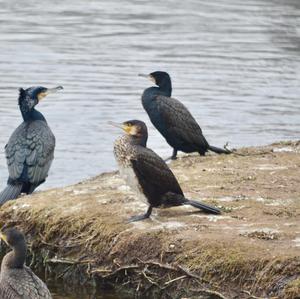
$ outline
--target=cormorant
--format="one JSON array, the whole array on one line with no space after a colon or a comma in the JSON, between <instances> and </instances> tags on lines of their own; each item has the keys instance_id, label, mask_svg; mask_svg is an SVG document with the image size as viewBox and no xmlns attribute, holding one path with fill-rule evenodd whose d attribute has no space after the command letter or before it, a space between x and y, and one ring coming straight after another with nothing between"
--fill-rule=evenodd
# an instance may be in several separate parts
<instances>
[{"instance_id":1,"label":"cormorant","mask_svg":"<svg viewBox=\"0 0 300 299\"><path fill-rule=\"evenodd\" d=\"M144 90L142 97L142 104L153 124L166 140L169 145L173 148L173 153L170 158L174 160L177 156L177 151L182 151L186 153L197 152L202 156L209 150L219 154L229 154L231 151L213 146L210 145L205 138L199 125L186 107L181 102L176 99L171 97L172 89L171 79L168 73L160 71L150 73L149 75L138 74L141 76L149 78L158 87L151 87Z\"/></svg>"},{"instance_id":2,"label":"cormorant","mask_svg":"<svg viewBox=\"0 0 300 299\"><path fill-rule=\"evenodd\" d=\"M0 232L1 239L9 246L13 249L3 257L1 266L0 281L0 298L5 299L51 299L52 297L45 283L35 275L31 269L25 265L27 247L24 236L21 232L14 228L7 228Z\"/></svg>"},{"instance_id":3,"label":"cormorant","mask_svg":"<svg viewBox=\"0 0 300 299\"><path fill-rule=\"evenodd\" d=\"M136 191L150 206L145 214L131 217L129 221L136 221L148 218L151 214L153 208L158 208L185 205L190 205L209 213L220 214L220 210L216 208L197 201L186 199L180 186L176 178L166 163L154 152L146 146L148 136L146 124L138 120L129 120L120 125L114 123L110 123L123 129L126 133L116 140L114 146L114 152L119 168L121 175L132 189Z\"/></svg>"},{"instance_id":4,"label":"cormorant","mask_svg":"<svg viewBox=\"0 0 300 299\"><path fill-rule=\"evenodd\" d=\"M50 89L43 87L31 87L27 89L20 88L18 102L24 122L14 131L5 147L5 151L9 174L6 188L0 194L0 205L4 204L8 200L17 198L22 193L30 194L41 184L45 181L53 159L54 158L55 138L46 121L43 115L34 108L45 96L63 89L60 85L58 87Z\"/></svg>"}]
</instances>

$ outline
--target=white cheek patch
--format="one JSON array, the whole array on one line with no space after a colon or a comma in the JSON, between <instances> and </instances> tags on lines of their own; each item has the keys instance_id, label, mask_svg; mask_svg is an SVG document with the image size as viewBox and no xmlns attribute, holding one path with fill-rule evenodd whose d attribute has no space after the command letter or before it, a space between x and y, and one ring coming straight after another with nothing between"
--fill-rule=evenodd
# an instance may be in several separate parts
<instances>
[{"instance_id":1,"label":"white cheek patch","mask_svg":"<svg viewBox=\"0 0 300 299\"><path fill-rule=\"evenodd\" d=\"M149 76L149 80L153 82L155 85L156 83L156 81L154 77L153 76Z\"/></svg>"},{"instance_id":2,"label":"white cheek patch","mask_svg":"<svg viewBox=\"0 0 300 299\"><path fill-rule=\"evenodd\" d=\"M131 126L130 135L137 135L138 131L137 133L137 129L134 125L132 128Z\"/></svg>"},{"instance_id":3,"label":"white cheek patch","mask_svg":"<svg viewBox=\"0 0 300 299\"><path fill-rule=\"evenodd\" d=\"M38 100L40 101L44 98L46 97L47 93L41 93L39 94L38 95Z\"/></svg>"}]
</instances>

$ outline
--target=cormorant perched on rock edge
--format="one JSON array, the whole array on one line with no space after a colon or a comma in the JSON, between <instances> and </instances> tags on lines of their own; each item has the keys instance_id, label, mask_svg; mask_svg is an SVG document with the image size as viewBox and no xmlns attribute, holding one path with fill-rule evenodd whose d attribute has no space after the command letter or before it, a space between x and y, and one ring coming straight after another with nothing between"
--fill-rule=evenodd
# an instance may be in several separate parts
<instances>
[{"instance_id":1,"label":"cormorant perched on rock edge","mask_svg":"<svg viewBox=\"0 0 300 299\"><path fill-rule=\"evenodd\" d=\"M46 121L43 115L34 108L45 96L63 89L60 85L58 87L50 89L43 87L31 87L25 90L20 88L20 92L18 102L24 122L14 131L5 147L5 151L9 174L7 186L0 194L0 205L4 204L8 200L17 198L23 192L29 194L36 188L45 181L53 159L54 158L55 138Z\"/></svg>"},{"instance_id":2,"label":"cormorant perched on rock edge","mask_svg":"<svg viewBox=\"0 0 300 299\"><path fill-rule=\"evenodd\" d=\"M219 154L229 154L231 151L213 146L209 145L209 144L203 135L201 128L188 110L181 102L174 98L171 98L172 90L171 78L167 72L157 71L148 75L138 74L141 76L149 78L158 87L151 87L144 90L142 97L142 104L153 124L166 140L169 145L173 148L173 153L170 158L174 160L177 156L177 151L182 151L186 153L197 152L203 156L209 150Z\"/></svg>"},{"instance_id":3,"label":"cormorant perched on rock edge","mask_svg":"<svg viewBox=\"0 0 300 299\"><path fill-rule=\"evenodd\" d=\"M197 201L186 199L176 178L164 160L160 158L157 154L150 149L146 147L148 135L146 126L144 122L137 120L131 120L120 124L110 123L116 126L122 128L126 134L116 140L114 146L114 153L119 167L120 173L130 187L138 193L149 204L149 208L145 214L131 217L129 221L137 221L150 217L153 208L178 206L183 205L190 205L209 213L220 214L220 210L216 208Z\"/></svg>"},{"instance_id":4,"label":"cormorant perched on rock edge","mask_svg":"<svg viewBox=\"0 0 300 299\"><path fill-rule=\"evenodd\" d=\"M7 228L0 232L0 237L6 244L12 248L12 250L4 256L1 266L0 281L0 298L5 299L51 299L52 297L45 283L35 275L31 269L25 265L27 247L24 236L21 232L14 228Z\"/></svg>"}]
</instances>

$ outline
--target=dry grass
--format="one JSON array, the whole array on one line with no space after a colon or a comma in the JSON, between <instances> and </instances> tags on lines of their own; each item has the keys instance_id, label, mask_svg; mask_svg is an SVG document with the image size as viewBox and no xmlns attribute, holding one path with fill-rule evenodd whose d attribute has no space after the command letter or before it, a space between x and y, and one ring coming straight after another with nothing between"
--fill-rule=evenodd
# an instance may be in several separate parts
<instances>
[{"instance_id":1,"label":"dry grass","mask_svg":"<svg viewBox=\"0 0 300 299\"><path fill-rule=\"evenodd\" d=\"M104 282L116 283L146 298L179 298L203 294L213 298L253 298L257 297L293 299L300 295L300 258L299 254L300 244L300 147L298 142L277 144L267 147L240 149L238 155L201 157L192 155L173 162L171 166L179 179L187 197L206 201L218 205L224 212L222 216L211 216L200 213L191 207L182 207L156 211L151 219L139 223L127 224L126 220L132 215L144 212L146 208L124 184L117 173L108 173L73 186L41 192L11 202L2 207L0 213L0 224L17 225L25 232L34 254L32 258L33 265L46 268L48 275L73 283L80 281L86 284Z\"/></svg>"}]
</instances>

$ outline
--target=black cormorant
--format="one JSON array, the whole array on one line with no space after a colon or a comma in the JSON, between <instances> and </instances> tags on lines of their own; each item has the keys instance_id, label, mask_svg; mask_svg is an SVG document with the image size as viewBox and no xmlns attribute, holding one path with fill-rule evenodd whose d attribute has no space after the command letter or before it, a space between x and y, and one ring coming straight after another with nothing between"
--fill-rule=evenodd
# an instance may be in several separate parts
<instances>
[{"instance_id":1,"label":"black cormorant","mask_svg":"<svg viewBox=\"0 0 300 299\"><path fill-rule=\"evenodd\" d=\"M8 166L9 176L6 188L0 194L0 205L4 204L8 200L17 198L21 193L25 193L29 194L33 192L35 188L44 182L48 174L54 156L55 138L46 121L43 115L35 109L35 106L47 95L63 88L60 86L50 89L43 87L31 87L25 90L21 88L20 90L18 102L24 122L14 131L5 147L5 152Z\"/></svg>"},{"instance_id":2,"label":"black cormorant","mask_svg":"<svg viewBox=\"0 0 300 299\"><path fill-rule=\"evenodd\" d=\"M231 151L212 146L206 140L199 125L186 107L179 101L171 97L172 89L171 79L168 73L160 71L156 71L148 75L138 74L141 76L149 78L157 87L151 87L144 90L142 97L142 105L148 114L150 119L153 124L166 140L169 145L173 148L173 153L170 159L176 159L177 155L177 151L182 151L186 153L197 152L203 156L209 150L219 154L229 154Z\"/></svg>"},{"instance_id":3,"label":"black cormorant","mask_svg":"<svg viewBox=\"0 0 300 299\"><path fill-rule=\"evenodd\" d=\"M0 299L51 299L52 297L45 283L35 275L31 269L25 265L26 253L27 248L24 235L15 228L8 228L1 231L0 236L5 243L13 249L3 257L1 266L0 281Z\"/></svg>"},{"instance_id":4,"label":"black cormorant","mask_svg":"<svg viewBox=\"0 0 300 299\"><path fill-rule=\"evenodd\" d=\"M149 208L145 214L130 218L130 221L136 221L148 218L151 214L153 208L170 207L184 205L191 205L204 211L209 213L220 214L220 212L217 208L195 201L186 199L176 178L164 160L160 158L157 154L150 149L146 147L148 135L146 126L144 122L137 120L131 120L119 125L112 123L116 126L120 127L127 133L115 141L114 152L119 168L121 176L125 179L129 186L139 194L149 204Z\"/></svg>"}]
</instances>

